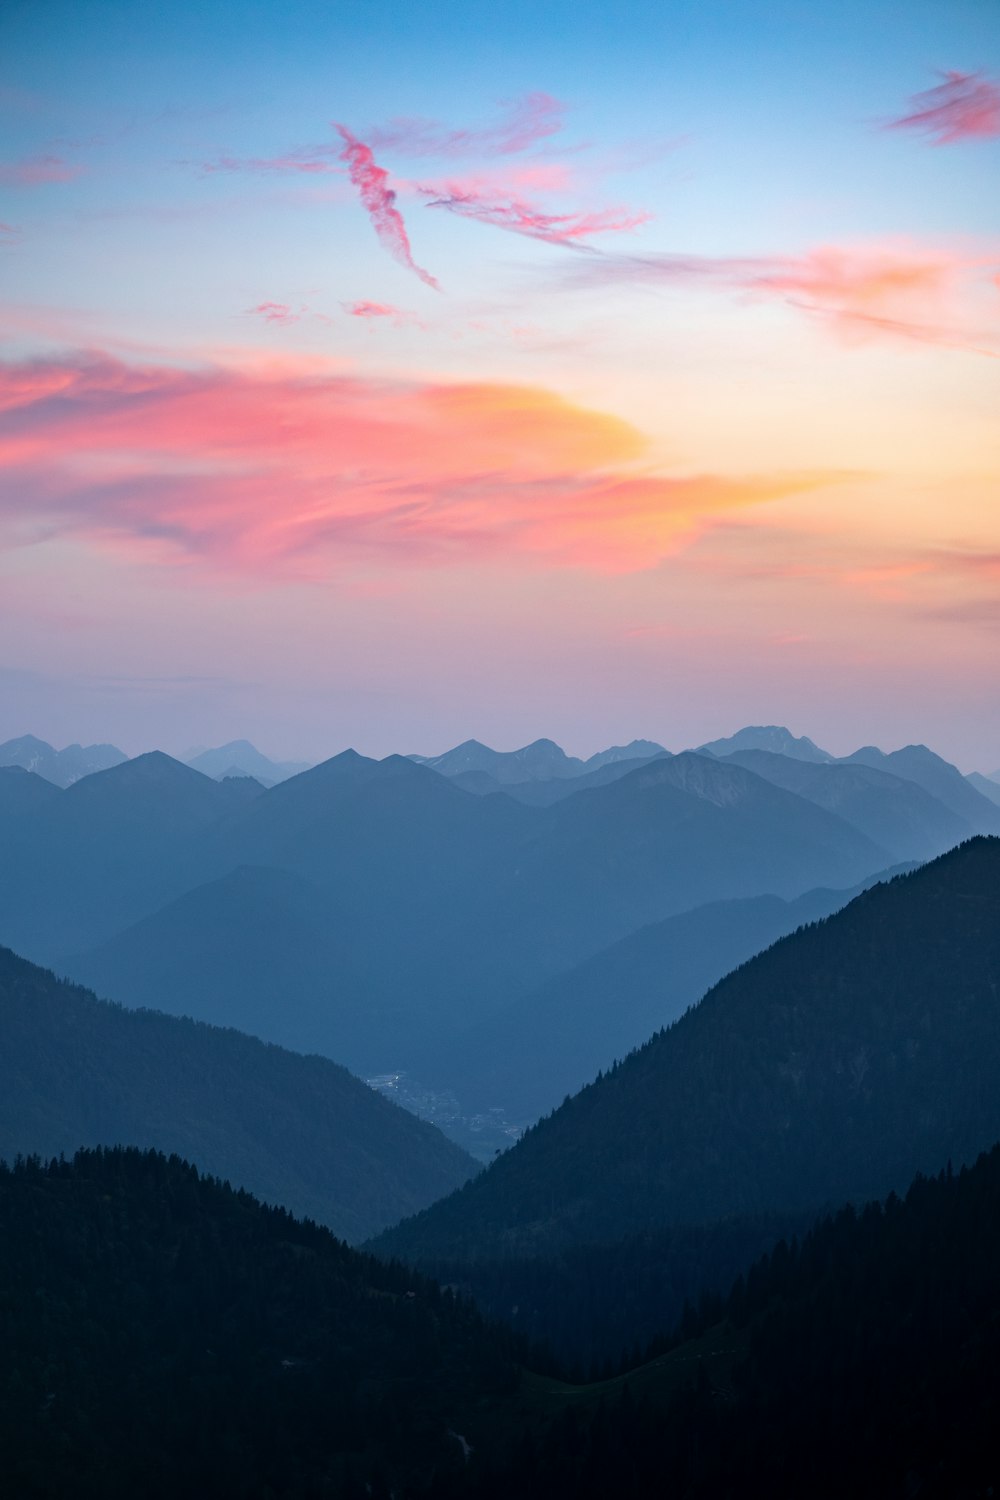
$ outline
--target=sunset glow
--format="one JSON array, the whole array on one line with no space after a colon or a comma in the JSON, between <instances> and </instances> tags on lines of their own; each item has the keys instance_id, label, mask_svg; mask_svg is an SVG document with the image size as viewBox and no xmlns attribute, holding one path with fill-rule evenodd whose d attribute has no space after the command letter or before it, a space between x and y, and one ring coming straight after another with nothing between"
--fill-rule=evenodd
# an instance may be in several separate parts
<instances>
[{"instance_id":1,"label":"sunset glow","mask_svg":"<svg viewBox=\"0 0 1000 1500\"><path fill-rule=\"evenodd\" d=\"M1000 765L1000 23L974 0L915 8L903 36L889 5L845 4L819 22L812 5L628 5L614 25L593 5L436 6L424 19L378 0L349 16L339 7L125 6L58 2L0 18L0 300L0 734L158 742L169 750L244 734L287 756L434 749L471 734L509 746L544 733L577 752L643 734L676 749L753 722L784 722L838 751L926 738L968 770Z\"/></svg>"}]
</instances>

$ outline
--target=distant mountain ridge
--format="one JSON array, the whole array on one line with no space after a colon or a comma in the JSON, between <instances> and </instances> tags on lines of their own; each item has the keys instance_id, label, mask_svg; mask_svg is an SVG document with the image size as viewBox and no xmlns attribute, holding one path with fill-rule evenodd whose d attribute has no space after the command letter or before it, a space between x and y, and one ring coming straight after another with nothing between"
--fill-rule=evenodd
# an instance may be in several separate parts
<instances>
[{"instance_id":1,"label":"distant mountain ridge","mask_svg":"<svg viewBox=\"0 0 1000 1500\"><path fill-rule=\"evenodd\" d=\"M254 777L264 786L274 785L310 768L310 762L275 761L262 754L247 739L238 739L216 748L202 750L186 758L185 763L204 774L217 779L242 775Z\"/></svg>"},{"instance_id":2,"label":"distant mountain ridge","mask_svg":"<svg viewBox=\"0 0 1000 1500\"><path fill-rule=\"evenodd\" d=\"M726 756L739 751L752 750L765 751L815 763L828 763L836 759L830 753L822 749L806 736L796 737L784 726L771 725L767 726L748 726L727 737L702 744L698 750L717 756Z\"/></svg>"},{"instance_id":3,"label":"distant mountain ridge","mask_svg":"<svg viewBox=\"0 0 1000 1500\"><path fill-rule=\"evenodd\" d=\"M412 755L409 759L451 778L482 772L501 786L578 777L615 763L640 760L668 753L663 746L649 740L635 740L626 745L616 745L599 752L585 760L567 755L553 740L543 738L515 751L499 752L473 739L437 756L427 757Z\"/></svg>"},{"instance_id":4,"label":"distant mountain ridge","mask_svg":"<svg viewBox=\"0 0 1000 1500\"><path fill-rule=\"evenodd\" d=\"M31 734L0 743L0 767L19 767L39 775L59 787L66 788L82 778L122 763L128 758L115 746L108 744L84 746L73 744L59 750Z\"/></svg>"}]
</instances>

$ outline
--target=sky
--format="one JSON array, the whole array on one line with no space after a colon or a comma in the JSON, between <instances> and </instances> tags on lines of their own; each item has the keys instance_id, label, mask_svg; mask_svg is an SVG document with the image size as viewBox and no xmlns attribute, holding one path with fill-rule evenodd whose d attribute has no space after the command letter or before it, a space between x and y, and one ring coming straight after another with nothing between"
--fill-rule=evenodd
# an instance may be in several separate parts
<instances>
[{"instance_id":1,"label":"sky","mask_svg":"<svg viewBox=\"0 0 1000 1500\"><path fill-rule=\"evenodd\" d=\"M198 0L4 0L0 35L0 740L30 731L54 743L112 741L129 753L251 739L268 755L316 760L341 750L434 753L470 736L507 749L549 735L577 755L642 736L679 750L751 723L783 723L834 751L925 742L969 771L1000 769L1000 12L994 0L658 0L611 7L588 0L366 0L366 4Z\"/></svg>"}]
</instances>

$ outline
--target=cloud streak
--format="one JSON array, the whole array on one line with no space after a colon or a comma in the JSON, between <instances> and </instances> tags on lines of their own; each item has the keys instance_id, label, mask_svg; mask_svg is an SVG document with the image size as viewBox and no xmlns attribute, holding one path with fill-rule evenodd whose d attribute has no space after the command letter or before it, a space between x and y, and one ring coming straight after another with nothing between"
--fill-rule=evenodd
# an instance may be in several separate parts
<instances>
[{"instance_id":1,"label":"cloud streak","mask_svg":"<svg viewBox=\"0 0 1000 1500\"><path fill-rule=\"evenodd\" d=\"M21 547L67 536L132 562L201 564L212 576L227 572L279 578L323 578L350 560L376 557L412 567L521 559L613 572L648 568L680 548L721 515L812 488L835 477L827 474L675 475L652 472L645 463L645 439L630 424L533 387L467 382L447 385L367 379L286 364L249 373L216 367L191 371L157 364L129 364L102 355L0 365L0 544Z\"/></svg>"},{"instance_id":2,"label":"cloud streak","mask_svg":"<svg viewBox=\"0 0 1000 1500\"><path fill-rule=\"evenodd\" d=\"M417 190L430 199L426 206L525 236L565 246L578 245L595 235L627 232L650 220L650 214L620 208L554 214L545 212L524 197L511 195L488 198L473 187L450 184L445 187L422 186Z\"/></svg>"},{"instance_id":3,"label":"cloud streak","mask_svg":"<svg viewBox=\"0 0 1000 1500\"><path fill-rule=\"evenodd\" d=\"M885 128L893 130L911 130L929 137L931 144L938 146L953 144L972 139L986 139L1000 137L1000 85L982 74L949 71L942 74L943 83L910 97L908 113L887 123Z\"/></svg>"},{"instance_id":4,"label":"cloud streak","mask_svg":"<svg viewBox=\"0 0 1000 1500\"><path fill-rule=\"evenodd\" d=\"M266 301L246 310L247 314L261 317L265 322L282 326L289 326L300 321L300 314L293 311L289 305L271 301Z\"/></svg>"},{"instance_id":5,"label":"cloud streak","mask_svg":"<svg viewBox=\"0 0 1000 1500\"><path fill-rule=\"evenodd\" d=\"M357 190L379 241L392 257L409 269L430 288L441 291L437 280L415 262L403 218L396 206L396 194L388 185L388 173L376 163L371 148L356 138L345 125L337 123L335 128L344 142L340 157L347 165L351 183Z\"/></svg>"},{"instance_id":6,"label":"cloud streak","mask_svg":"<svg viewBox=\"0 0 1000 1500\"><path fill-rule=\"evenodd\" d=\"M29 187L46 184L68 182L81 175L84 169L54 155L41 154L26 157L14 162L0 163L0 183L14 186Z\"/></svg>"},{"instance_id":7,"label":"cloud streak","mask_svg":"<svg viewBox=\"0 0 1000 1500\"><path fill-rule=\"evenodd\" d=\"M504 156L521 153L539 142L561 132L567 105L545 92L533 92L504 104L500 119L488 126L470 129L455 129L425 118L395 118L386 125L368 132L373 148L393 150L407 157L454 158Z\"/></svg>"}]
</instances>

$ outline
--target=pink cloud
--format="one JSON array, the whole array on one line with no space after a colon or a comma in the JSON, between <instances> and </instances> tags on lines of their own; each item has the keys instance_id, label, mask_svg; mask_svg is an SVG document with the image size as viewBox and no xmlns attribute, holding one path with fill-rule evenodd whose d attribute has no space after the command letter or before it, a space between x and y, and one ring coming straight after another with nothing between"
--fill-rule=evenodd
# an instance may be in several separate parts
<instances>
[{"instance_id":1,"label":"pink cloud","mask_svg":"<svg viewBox=\"0 0 1000 1500\"><path fill-rule=\"evenodd\" d=\"M0 542L20 546L66 535L133 560L199 563L210 571L321 578L346 560L375 555L414 565L532 556L541 563L620 571L652 566L725 513L810 489L829 475L673 476L643 468L645 440L630 424L535 388L485 383L442 384L364 379L305 364L262 365L255 372L125 363L103 355L0 365Z\"/></svg>"},{"instance_id":2,"label":"pink cloud","mask_svg":"<svg viewBox=\"0 0 1000 1500\"><path fill-rule=\"evenodd\" d=\"M395 327L415 326L420 327L424 326L413 313L390 304L367 300L341 304L347 316L371 322L387 320Z\"/></svg>"},{"instance_id":3,"label":"pink cloud","mask_svg":"<svg viewBox=\"0 0 1000 1500\"><path fill-rule=\"evenodd\" d=\"M992 138L1000 136L1000 87L982 74L948 71L941 75L944 80L941 84L910 97L910 112L888 123L887 129L908 129L918 131L930 137L933 145L944 145L977 138Z\"/></svg>"},{"instance_id":4,"label":"pink cloud","mask_svg":"<svg viewBox=\"0 0 1000 1500\"><path fill-rule=\"evenodd\" d=\"M482 195L477 186L451 182L442 188L422 186L417 189L431 200L427 206L533 238L564 245L578 243L598 234L627 232L650 220L650 214L620 208L564 213L547 213L525 198L514 194L490 199Z\"/></svg>"},{"instance_id":5,"label":"pink cloud","mask_svg":"<svg viewBox=\"0 0 1000 1500\"><path fill-rule=\"evenodd\" d=\"M54 155L34 155L9 163L0 163L0 182L20 186L35 186L47 183L60 183L69 181L82 174L83 168Z\"/></svg>"},{"instance_id":6,"label":"pink cloud","mask_svg":"<svg viewBox=\"0 0 1000 1500\"><path fill-rule=\"evenodd\" d=\"M19 242L21 238L21 232L17 227L4 222L0 222L0 247L13 245Z\"/></svg>"},{"instance_id":7,"label":"pink cloud","mask_svg":"<svg viewBox=\"0 0 1000 1500\"><path fill-rule=\"evenodd\" d=\"M391 149L410 157L477 157L502 156L520 153L540 141L558 133L563 127L566 105L545 92L533 92L506 104L500 119L490 125L476 129L455 129L446 127L439 122L422 118L395 118L384 127L371 130L369 137L374 147Z\"/></svg>"},{"instance_id":8,"label":"pink cloud","mask_svg":"<svg viewBox=\"0 0 1000 1500\"><path fill-rule=\"evenodd\" d=\"M360 141L343 125L337 123L336 128L344 143L340 158L347 163L350 180L357 189L380 242L393 257L412 271L429 287L440 291L438 281L414 261L403 218L395 206L396 194L388 185L388 173L376 163L371 148Z\"/></svg>"},{"instance_id":9,"label":"pink cloud","mask_svg":"<svg viewBox=\"0 0 1000 1500\"><path fill-rule=\"evenodd\" d=\"M266 322L286 326L293 324L300 321L300 314L293 312L289 305L268 301L247 310L248 314L259 316Z\"/></svg>"}]
</instances>

